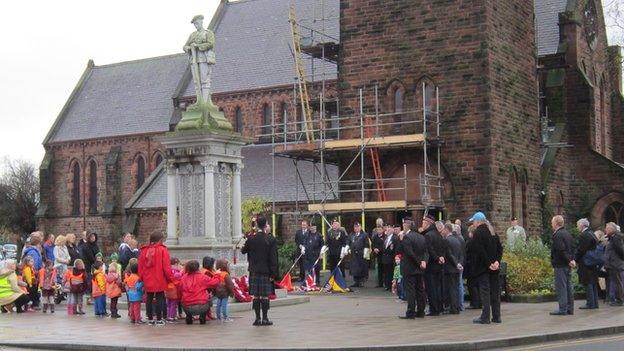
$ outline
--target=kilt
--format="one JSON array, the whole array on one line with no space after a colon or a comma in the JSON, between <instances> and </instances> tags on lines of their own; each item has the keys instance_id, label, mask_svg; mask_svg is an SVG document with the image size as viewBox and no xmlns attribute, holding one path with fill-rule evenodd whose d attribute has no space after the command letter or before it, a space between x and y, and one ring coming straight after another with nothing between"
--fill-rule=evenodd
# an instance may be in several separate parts
<instances>
[{"instance_id":1,"label":"kilt","mask_svg":"<svg viewBox=\"0 0 624 351\"><path fill-rule=\"evenodd\" d=\"M256 297L267 297L273 293L273 283L270 279L269 275L259 274L250 274L249 279L249 295Z\"/></svg>"}]
</instances>

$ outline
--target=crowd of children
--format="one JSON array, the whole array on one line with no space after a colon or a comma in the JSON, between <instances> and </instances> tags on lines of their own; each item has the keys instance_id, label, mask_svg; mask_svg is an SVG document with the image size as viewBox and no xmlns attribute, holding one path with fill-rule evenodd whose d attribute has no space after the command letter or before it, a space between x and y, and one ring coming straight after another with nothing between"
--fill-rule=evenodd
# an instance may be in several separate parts
<instances>
[{"instance_id":1,"label":"crowd of children","mask_svg":"<svg viewBox=\"0 0 624 351\"><path fill-rule=\"evenodd\" d=\"M119 299L125 293L128 304L128 318L132 324L143 324L147 323L141 316L141 305L147 302L143 283L140 278L138 260L134 258L130 259L124 272L117 260L117 254L112 254L107 268L102 254L98 254L90 272L86 271L83 259L76 259L71 266L64 267L60 276L52 260L45 259L42 268L37 270L31 256L25 256L20 264L16 266L18 284L29 301L23 310L19 308L16 312L33 311L41 309L43 313L54 313L59 299L54 298L61 296L67 300L67 315L84 315L84 296L89 294L93 302L95 316L100 317L121 318L118 308ZM235 287L229 272L228 260L222 259L216 261L210 257L203 257L201 268L198 261L190 260L183 266L178 258L171 258L171 273L172 281L167 284L165 304L162 309L166 314L166 321L172 323L183 317L187 324L192 324L194 319L198 319L202 325L209 319L215 319L225 322L229 322L228 299L234 296ZM213 296L216 303L216 319L211 312ZM3 312L13 312L11 308L3 308Z\"/></svg>"}]
</instances>

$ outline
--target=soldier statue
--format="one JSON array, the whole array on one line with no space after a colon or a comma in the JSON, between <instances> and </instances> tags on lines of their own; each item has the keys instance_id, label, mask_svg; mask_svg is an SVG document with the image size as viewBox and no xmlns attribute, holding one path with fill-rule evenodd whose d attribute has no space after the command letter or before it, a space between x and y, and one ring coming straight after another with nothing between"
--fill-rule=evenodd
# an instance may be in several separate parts
<instances>
[{"instance_id":1,"label":"soldier statue","mask_svg":"<svg viewBox=\"0 0 624 351\"><path fill-rule=\"evenodd\" d=\"M189 56L190 65L198 101L211 103L210 91L211 87L211 80L212 68L216 61L214 50L215 38L214 34L211 30L203 28L204 15L195 15L191 22L197 30L189 35L183 49Z\"/></svg>"}]
</instances>

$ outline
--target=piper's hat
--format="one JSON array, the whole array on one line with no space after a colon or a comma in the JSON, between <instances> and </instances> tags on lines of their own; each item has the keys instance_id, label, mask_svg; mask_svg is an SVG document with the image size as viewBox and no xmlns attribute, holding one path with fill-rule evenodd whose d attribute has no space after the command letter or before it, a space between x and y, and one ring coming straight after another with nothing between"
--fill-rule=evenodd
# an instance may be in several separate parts
<instances>
[{"instance_id":1,"label":"piper's hat","mask_svg":"<svg viewBox=\"0 0 624 351\"><path fill-rule=\"evenodd\" d=\"M203 20L204 18L204 16L200 14L201 15L197 15L192 18L191 23L193 23L197 21L198 20Z\"/></svg>"},{"instance_id":2,"label":"piper's hat","mask_svg":"<svg viewBox=\"0 0 624 351\"><path fill-rule=\"evenodd\" d=\"M474 213L472 217L469 220L469 222L480 221L485 221L486 219L486 217L484 213L479 211L479 212Z\"/></svg>"}]
</instances>

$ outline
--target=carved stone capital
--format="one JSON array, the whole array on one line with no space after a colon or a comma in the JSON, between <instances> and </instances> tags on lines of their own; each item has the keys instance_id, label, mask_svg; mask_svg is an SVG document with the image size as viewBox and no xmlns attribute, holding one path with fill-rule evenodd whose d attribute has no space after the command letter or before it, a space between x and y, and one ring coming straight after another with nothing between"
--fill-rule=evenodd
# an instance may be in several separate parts
<instances>
[{"instance_id":1,"label":"carved stone capital","mask_svg":"<svg viewBox=\"0 0 624 351\"><path fill-rule=\"evenodd\" d=\"M200 164L204 167L204 171L208 173L214 173L217 171L218 167L218 162L211 160L202 160Z\"/></svg>"},{"instance_id":2,"label":"carved stone capital","mask_svg":"<svg viewBox=\"0 0 624 351\"><path fill-rule=\"evenodd\" d=\"M166 170L168 175L175 175L177 170L177 168L174 161L172 160L167 160L166 163Z\"/></svg>"},{"instance_id":3,"label":"carved stone capital","mask_svg":"<svg viewBox=\"0 0 624 351\"><path fill-rule=\"evenodd\" d=\"M238 175L242 174L241 173L243 168L244 168L243 164L233 164L232 166L233 174Z\"/></svg>"}]
</instances>

